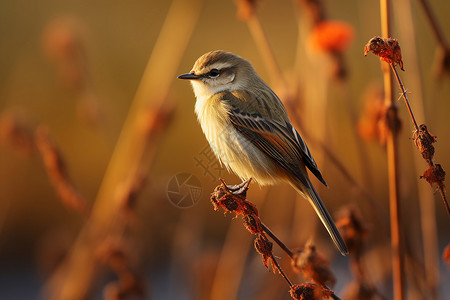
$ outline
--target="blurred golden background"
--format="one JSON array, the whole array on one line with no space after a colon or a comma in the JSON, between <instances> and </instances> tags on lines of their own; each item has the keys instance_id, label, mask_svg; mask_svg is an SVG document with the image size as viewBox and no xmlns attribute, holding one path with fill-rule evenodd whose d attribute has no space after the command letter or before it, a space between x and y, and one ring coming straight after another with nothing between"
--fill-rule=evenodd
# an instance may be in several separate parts
<instances>
[{"instance_id":1,"label":"blurred golden background","mask_svg":"<svg viewBox=\"0 0 450 300\"><path fill-rule=\"evenodd\" d=\"M253 246L253 237L243 229L240 218L214 210L208 198L221 177L230 185L241 182L209 157L208 146L194 115L194 96L188 83L175 79L177 75L188 72L197 58L205 52L221 49L235 53L251 61L261 77L286 101L291 119L308 144L330 188L319 188L320 195L335 219L346 206L358 210L368 229L364 263L371 284L387 299L391 298L388 185L385 149L379 139L376 111L383 80L379 59L372 55L363 56L364 46L370 38L381 34L378 1L322 1L320 21L330 20L347 23L341 35L312 37L318 16L310 1L257 1L256 11L238 11L237 2L229 1L39 1L15 0L0 3L0 171L0 299L289 299L289 288L279 275L267 272ZM449 293L450 269L441 258L450 240L449 221L439 193L420 177L426 167L411 139L413 127L401 99L398 104L402 127L399 140L400 190L408 299L437 299L436 290L443 300ZM419 123L426 123L430 132L438 137L435 159L446 169L450 167L449 68L439 73L439 46L419 1L393 1L392 35L400 41L406 72L399 71ZM287 185L261 188L253 183L247 198L257 205L263 222L292 248L302 248L310 239L329 261L337 279L334 291L344 297L355 277L348 259L338 255L310 206ZM429 1L445 36L450 39L449 1ZM294 273L285 254L274 246L274 253L293 282L303 283L302 277ZM256 36L261 24L277 62L275 69ZM195 191L183 185L178 192L174 178L181 180L192 175ZM432 251L423 248L427 230L432 230L436 239ZM191 205L173 204L175 197L188 196L196 202ZM330 50L322 43L333 38L344 44ZM424 207L436 215L432 220L422 216ZM418 201L425 192L429 206ZM401 97L396 83L394 95ZM351 174L350 180L341 167Z\"/></svg>"}]
</instances>

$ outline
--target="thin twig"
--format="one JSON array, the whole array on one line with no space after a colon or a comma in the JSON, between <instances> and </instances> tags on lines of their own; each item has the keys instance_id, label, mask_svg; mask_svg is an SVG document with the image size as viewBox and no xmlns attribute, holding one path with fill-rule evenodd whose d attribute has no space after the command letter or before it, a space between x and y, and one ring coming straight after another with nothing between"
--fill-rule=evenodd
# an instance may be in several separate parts
<instances>
[{"instance_id":1,"label":"thin twig","mask_svg":"<svg viewBox=\"0 0 450 300\"><path fill-rule=\"evenodd\" d=\"M284 278L291 288L292 288L293 285L280 266L275 258L272 261L275 266L276 266L277 270L282 276Z\"/></svg>"},{"instance_id":2,"label":"thin twig","mask_svg":"<svg viewBox=\"0 0 450 300\"><path fill-rule=\"evenodd\" d=\"M290 258L292 259L294 258L294 254L293 253L278 237L263 223L261 223L263 230L267 235L271 237L274 242L283 250L287 253Z\"/></svg>"},{"instance_id":3,"label":"thin twig","mask_svg":"<svg viewBox=\"0 0 450 300\"><path fill-rule=\"evenodd\" d=\"M280 67L276 59L271 46L265 33L263 29L260 21L257 15L253 14L250 18L247 19L247 24L254 40L259 50L265 64L271 76L272 80L276 83L280 85L284 94L288 89L288 85L284 77Z\"/></svg>"},{"instance_id":4,"label":"thin twig","mask_svg":"<svg viewBox=\"0 0 450 300\"><path fill-rule=\"evenodd\" d=\"M390 66L394 73L398 84L402 92L402 96L404 99L410 115L414 125L415 129L415 130L419 130L418 126L413 113L407 96L407 92L404 88L403 84L393 63L391 63Z\"/></svg>"}]
</instances>

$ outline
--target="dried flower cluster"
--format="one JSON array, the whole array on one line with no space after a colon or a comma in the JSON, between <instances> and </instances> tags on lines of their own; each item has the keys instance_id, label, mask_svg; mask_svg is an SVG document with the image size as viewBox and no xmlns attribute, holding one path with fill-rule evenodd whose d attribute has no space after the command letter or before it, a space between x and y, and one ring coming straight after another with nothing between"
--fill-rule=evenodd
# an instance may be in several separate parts
<instances>
[{"instance_id":1,"label":"dried flower cluster","mask_svg":"<svg viewBox=\"0 0 450 300\"><path fill-rule=\"evenodd\" d=\"M130 252L131 251L124 241L116 239L108 239L97 249L96 254L100 260L112 270L117 275L118 279L116 282L111 282L106 285L103 291L104 300L121 300L133 298L133 297L144 298L145 293L144 282L132 269L129 262Z\"/></svg>"},{"instance_id":2,"label":"dried flower cluster","mask_svg":"<svg viewBox=\"0 0 450 300\"><path fill-rule=\"evenodd\" d=\"M386 136L387 132L386 121L386 106L384 103L384 94L382 90L378 88L373 88L368 91L364 97L364 106L363 111L359 120L357 124L357 130L360 137L367 141L377 140L383 147L386 143Z\"/></svg>"},{"instance_id":3,"label":"dried flower cluster","mask_svg":"<svg viewBox=\"0 0 450 300\"><path fill-rule=\"evenodd\" d=\"M419 129L414 131L412 138L418 150L421 152L422 156L426 161L429 166L424 172L421 178L424 178L431 186L436 185L440 192L445 206L448 214L450 217L450 210L448 202L446 197L445 180L445 172L440 164L435 164L433 160L435 149L433 145L437 141L436 136L431 135L428 131L426 124L420 124Z\"/></svg>"},{"instance_id":4,"label":"dried flower cluster","mask_svg":"<svg viewBox=\"0 0 450 300\"><path fill-rule=\"evenodd\" d=\"M314 284L307 283L299 285L293 285L290 291L290 294L293 299L300 300L309 300L332 299L339 299L332 291L322 286Z\"/></svg>"},{"instance_id":5,"label":"dried flower cluster","mask_svg":"<svg viewBox=\"0 0 450 300\"><path fill-rule=\"evenodd\" d=\"M221 185L217 186L211 196L211 201L215 210L222 208L225 212L231 212L242 216L245 228L251 233L257 235L254 244L256 251L262 255L264 265L270 270L271 265L273 271L281 274L290 287L290 294L293 299L315 300L320 299L339 299L333 292L326 287L326 284L334 285L336 279L329 268L329 262L317 253L315 248L312 244L308 244L303 250L292 253L261 221L256 206L245 198L251 179L238 185L228 186L223 180ZM304 278L313 281L313 284L293 285L287 277L275 259L272 251L273 245L266 236L266 234L273 238L278 245L291 256L293 268L302 273Z\"/></svg>"},{"instance_id":6,"label":"dried flower cluster","mask_svg":"<svg viewBox=\"0 0 450 300\"><path fill-rule=\"evenodd\" d=\"M364 51L365 56L369 51L380 57L384 61L390 64L398 83L415 128L412 138L416 146L429 166L428 168L421 177L427 180L431 185L436 184L440 192L449 217L450 215L450 208L446 197L445 182L445 172L440 164L435 164L433 160L435 149L433 145L436 141L436 137L430 134L425 124L418 126L411 108L405 89L395 68L398 64L403 71L403 65L400 46L396 39L389 38L385 39L377 36L370 40L365 46ZM396 127L391 127L391 129Z\"/></svg>"},{"instance_id":7,"label":"dried flower cluster","mask_svg":"<svg viewBox=\"0 0 450 300\"><path fill-rule=\"evenodd\" d=\"M221 185L216 187L211 197L211 201L213 204L215 210L221 208L225 210L225 212L232 212L238 215L242 215L245 228L251 233L257 235L255 242L255 248L262 256L264 265L269 269L271 264L273 271L282 272L275 260L272 251L272 244L268 239L264 233L261 221L259 217L258 211L255 205L246 199L246 195L251 179L238 185L232 186L227 186L223 181Z\"/></svg>"},{"instance_id":8,"label":"dried flower cluster","mask_svg":"<svg viewBox=\"0 0 450 300\"><path fill-rule=\"evenodd\" d=\"M365 250L366 240L368 233L368 227L364 222L360 212L354 207L349 207L341 210L339 214L340 216L336 223L348 247L351 261L351 269L355 276L355 279L346 288L346 299L369 299L384 299L377 289L370 281L362 262L362 257Z\"/></svg>"},{"instance_id":9,"label":"dried flower cluster","mask_svg":"<svg viewBox=\"0 0 450 300\"><path fill-rule=\"evenodd\" d=\"M292 264L295 270L296 270L302 274L303 278L308 279L315 283L325 286L327 285L333 287L336 281L336 279L330 268L328 260L327 260L317 252L316 247L312 243L308 243L304 249L295 252L292 260Z\"/></svg>"}]
</instances>

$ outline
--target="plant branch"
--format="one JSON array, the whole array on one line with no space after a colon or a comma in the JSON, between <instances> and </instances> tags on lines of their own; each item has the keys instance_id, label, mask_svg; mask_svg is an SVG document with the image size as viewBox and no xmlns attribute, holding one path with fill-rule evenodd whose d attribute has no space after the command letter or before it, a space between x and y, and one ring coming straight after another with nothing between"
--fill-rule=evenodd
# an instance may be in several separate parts
<instances>
[{"instance_id":1,"label":"plant branch","mask_svg":"<svg viewBox=\"0 0 450 300\"><path fill-rule=\"evenodd\" d=\"M402 96L404 99L413 123L415 128L415 130L419 130L419 128L416 121L413 113L407 96L407 92L404 87L402 82L395 67L393 63L390 64L392 70L393 70L395 76L398 84L402 92Z\"/></svg>"},{"instance_id":2,"label":"plant branch","mask_svg":"<svg viewBox=\"0 0 450 300\"><path fill-rule=\"evenodd\" d=\"M294 258L294 254L293 253L277 236L263 223L261 223L263 230L267 235L271 237L271 238L281 249L285 251L292 260Z\"/></svg>"}]
</instances>

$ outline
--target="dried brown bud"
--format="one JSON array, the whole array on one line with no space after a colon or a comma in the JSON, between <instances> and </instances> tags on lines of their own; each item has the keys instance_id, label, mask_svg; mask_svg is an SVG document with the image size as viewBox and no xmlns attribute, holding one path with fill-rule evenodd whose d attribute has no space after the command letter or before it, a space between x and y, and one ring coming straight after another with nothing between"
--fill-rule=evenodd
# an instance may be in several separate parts
<instances>
[{"instance_id":1,"label":"dried brown bud","mask_svg":"<svg viewBox=\"0 0 450 300\"><path fill-rule=\"evenodd\" d=\"M446 174L441 165L439 164L436 164L429 166L429 168L425 171L421 177L422 178L424 178L427 182L431 184L435 183L438 185L444 185L445 176Z\"/></svg>"},{"instance_id":2,"label":"dried brown bud","mask_svg":"<svg viewBox=\"0 0 450 300\"><path fill-rule=\"evenodd\" d=\"M434 136L429 133L425 124L421 124L419 127L419 130L414 131L412 138L417 148L418 148L422 155L425 160L430 164L432 164L432 160L435 152L435 149L433 145L437 140L436 141L436 136Z\"/></svg>"},{"instance_id":3,"label":"dried brown bud","mask_svg":"<svg viewBox=\"0 0 450 300\"><path fill-rule=\"evenodd\" d=\"M316 247L310 243L308 243L303 250L296 251L293 258L292 263L295 270L301 273L304 278L312 281L315 283L322 285L328 285L333 286L336 280L329 266L329 262L322 256L316 251Z\"/></svg>"},{"instance_id":4,"label":"dried brown bud","mask_svg":"<svg viewBox=\"0 0 450 300\"><path fill-rule=\"evenodd\" d=\"M261 222L258 216L252 215L248 215L243 218L244 225L247 230L251 233L254 234L258 234L263 232Z\"/></svg>"},{"instance_id":5,"label":"dried brown bud","mask_svg":"<svg viewBox=\"0 0 450 300\"><path fill-rule=\"evenodd\" d=\"M300 300L310 300L331 299L339 299L334 293L334 292L326 288L313 284L306 283L301 285L293 285L290 290L290 294L293 299Z\"/></svg>"},{"instance_id":6,"label":"dried brown bud","mask_svg":"<svg viewBox=\"0 0 450 300\"><path fill-rule=\"evenodd\" d=\"M367 55L369 51L380 57L381 60L394 65L394 66L399 65L402 70L404 70L402 60L401 49L399 45L398 40L390 38L382 38L377 36L369 40L369 42L365 45L364 50L364 55Z\"/></svg>"},{"instance_id":7,"label":"dried brown bud","mask_svg":"<svg viewBox=\"0 0 450 300\"><path fill-rule=\"evenodd\" d=\"M383 90L379 87L372 87L365 93L364 97L364 108L360 118L357 124L358 133L362 139L369 141L374 140L378 140L381 145L385 145L386 141L386 133L387 129L385 119L386 121L386 106L384 102L384 94Z\"/></svg>"},{"instance_id":8,"label":"dried brown bud","mask_svg":"<svg viewBox=\"0 0 450 300\"><path fill-rule=\"evenodd\" d=\"M271 268L270 267L270 263L271 263L273 259L272 251L273 243L269 241L265 235L261 234L259 234L254 243L256 251L261 254L263 258L263 262L267 269Z\"/></svg>"},{"instance_id":9,"label":"dried brown bud","mask_svg":"<svg viewBox=\"0 0 450 300\"><path fill-rule=\"evenodd\" d=\"M363 250L364 242L367 236L368 229L361 216L358 210L354 207L349 207L341 210L340 214L340 218L337 220L336 225L341 233L348 248L350 253L357 257L361 257Z\"/></svg>"},{"instance_id":10,"label":"dried brown bud","mask_svg":"<svg viewBox=\"0 0 450 300\"><path fill-rule=\"evenodd\" d=\"M246 200L245 197L248 187L250 180L248 180L238 185L232 186L227 186L223 181L221 185L217 186L212 194L210 199L213 204L215 210L218 210L219 207L223 209L227 212L233 212L237 215L253 215L258 216L258 212L256 206L252 203Z\"/></svg>"},{"instance_id":11,"label":"dried brown bud","mask_svg":"<svg viewBox=\"0 0 450 300\"><path fill-rule=\"evenodd\" d=\"M431 185L436 184L440 192L445 206L447 211L447 213L450 217L450 207L447 200L446 195L445 182L444 184L445 178L445 172L440 164L431 164L421 177L422 178L426 179L429 184Z\"/></svg>"}]
</instances>

